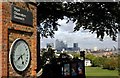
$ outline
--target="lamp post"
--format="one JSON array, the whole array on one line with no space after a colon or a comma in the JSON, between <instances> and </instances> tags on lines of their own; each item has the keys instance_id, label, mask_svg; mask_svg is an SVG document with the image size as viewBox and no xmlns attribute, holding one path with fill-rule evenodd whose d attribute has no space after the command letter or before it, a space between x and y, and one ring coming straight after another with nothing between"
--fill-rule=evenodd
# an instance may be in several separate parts
<instances>
[{"instance_id":1,"label":"lamp post","mask_svg":"<svg viewBox=\"0 0 120 78\"><path fill-rule=\"evenodd\" d=\"M41 68L41 63L40 50L40 27L38 25L37 30L37 46L36 44L37 48L37 70L35 71L39 72Z\"/></svg>"},{"instance_id":2,"label":"lamp post","mask_svg":"<svg viewBox=\"0 0 120 78\"><path fill-rule=\"evenodd\" d=\"M83 64L82 62L83 66L83 78L85 78L85 51L80 51L80 57L82 57L82 58Z\"/></svg>"}]
</instances>

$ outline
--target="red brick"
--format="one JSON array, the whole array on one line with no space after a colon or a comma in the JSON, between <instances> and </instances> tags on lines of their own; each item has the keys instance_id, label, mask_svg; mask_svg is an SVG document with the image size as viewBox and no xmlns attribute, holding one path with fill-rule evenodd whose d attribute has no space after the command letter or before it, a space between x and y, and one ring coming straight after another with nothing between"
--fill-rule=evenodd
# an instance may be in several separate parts
<instances>
[{"instance_id":1,"label":"red brick","mask_svg":"<svg viewBox=\"0 0 120 78\"><path fill-rule=\"evenodd\" d=\"M14 24L11 20L11 3L8 2L4 3L0 3L0 12L3 12L1 13L0 13L0 17L3 19L0 19L0 77L3 76L22 76L20 75L14 71L9 61L9 52L12 42L18 38L22 38L22 39L26 40L30 47L31 52L32 56L31 54L32 58L30 67L26 72L26 76L36 76L36 71L35 71L37 62L36 59L37 58L36 55L36 36L35 36L37 31L36 28L37 25L36 20L36 7L30 4L28 5L31 7L29 7L32 12L32 13L34 17L33 16L34 20L33 18L34 23L33 24L34 26L32 27L19 24L15 23ZM29 10L25 3L17 2L19 3L15 3L15 5L19 7L24 8L27 10ZM18 31L28 32L26 33L24 33L24 34ZM32 34L28 34L32 32L34 34L30 35Z\"/></svg>"}]
</instances>

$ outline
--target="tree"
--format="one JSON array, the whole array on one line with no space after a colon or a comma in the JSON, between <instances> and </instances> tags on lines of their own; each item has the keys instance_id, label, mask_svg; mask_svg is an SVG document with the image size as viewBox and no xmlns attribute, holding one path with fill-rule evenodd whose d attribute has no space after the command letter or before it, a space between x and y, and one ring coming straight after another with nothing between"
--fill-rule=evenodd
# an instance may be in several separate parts
<instances>
[{"instance_id":1,"label":"tree","mask_svg":"<svg viewBox=\"0 0 120 78\"><path fill-rule=\"evenodd\" d=\"M98 67L102 67L104 63L105 58L103 57L96 57L93 61L93 66Z\"/></svg>"},{"instance_id":2,"label":"tree","mask_svg":"<svg viewBox=\"0 0 120 78\"><path fill-rule=\"evenodd\" d=\"M94 55L89 53L87 54L86 54L85 58L91 60L92 64L92 66L95 66L95 62L94 61L97 57Z\"/></svg>"},{"instance_id":3,"label":"tree","mask_svg":"<svg viewBox=\"0 0 120 78\"><path fill-rule=\"evenodd\" d=\"M38 5L38 15L37 13L38 21L38 27L42 36L46 37L51 36L52 38L54 34L55 33L53 32L58 30L58 26L60 26L57 21L59 20L57 19L64 19L64 15L65 16L68 18L68 22L67 23L71 20L72 21L75 23L76 23L76 25L74 29L74 31L79 31L81 27L85 30L88 29L91 31L89 32L95 33L97 34L97 38L103 39L105 34L106 34L111 37L115 42L117 35L117 34L120 30L119 28L120 26L120 4L116 2L106 3L100 2L88 3L70 2L66 3L56 2L49 2L51 3L45 2L39 2Z\"/></svg>"},{"instance_id":4,"label":"tree","mask_svg":"<svg viewBox=\"0 0 120 78\"><path fill-rule=\"evenodd\" d=\"M118 57L109 57L111 58L106 58L104 61L103 65L103 69L107 69L112 70L118 69Z\"/></svg>"},{"instance_id":5,"label":"tree","mask_svg":"<svg viewBox=\"0 0 120 78\"><path fill-rule=\"evenodd\" d=\"M42 66L46 65L47 63L51 63L55 62L55 58L56 58L55 54L54 49L52 49L49 45L47 49L49 50L44 49L43 48L41 52L42 52L41 60L43 60L41 62Z\"/></svg>"}]
</instances>

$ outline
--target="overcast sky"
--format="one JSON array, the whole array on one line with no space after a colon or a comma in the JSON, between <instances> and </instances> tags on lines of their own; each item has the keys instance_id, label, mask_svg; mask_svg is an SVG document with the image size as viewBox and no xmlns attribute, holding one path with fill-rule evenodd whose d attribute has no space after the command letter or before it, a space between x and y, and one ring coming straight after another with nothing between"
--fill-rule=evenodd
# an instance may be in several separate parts
<instances>
[{"instance_id":1,"label":"overcast sky","mask_svg":"<svg viewBox=\"0 0 120 78\"><path fill-rule=\"evenodd\" d=\"M66 24L66 20L59 20L58 22L61 26L58 28L59 30L55 32L54 38L50 39L52 38L42 38L41 41L41 46L42 48L47 46L45 45L48 43L55 43L55 40L58 39L63 41L68 44L68 47L72 47L73 45L73 43L78 43L79 47L83 49L93 49L94 47L101 48L113 48L113 46L118 47L118 42L112 41L112 39L106 36L105 35L104 41L100 41L97 37L96 39L96 34L94 34L96 33L92 34L90 32L82 30L83 29L79 30L81 31L73 32L75 25L73 22L70 22Z\"/></svg>"}]
</instances>

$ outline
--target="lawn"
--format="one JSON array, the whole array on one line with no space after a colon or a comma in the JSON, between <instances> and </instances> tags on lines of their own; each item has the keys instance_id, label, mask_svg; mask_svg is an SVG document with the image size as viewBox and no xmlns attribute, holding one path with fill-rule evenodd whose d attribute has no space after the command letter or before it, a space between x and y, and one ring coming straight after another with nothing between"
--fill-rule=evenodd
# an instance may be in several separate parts
<instances>
[{"instance_id":1,"label":"lawn","mask_svg":"<svg viewBox=\"0 0 120 78\"><path fill-rule=\"evenodd\" d=\"M99 67L86 67L85 72L86 70L86 77L89 78L118 78L118 71L116 70L111 70L103 69Z\"/></svg>"}]
</instances>

